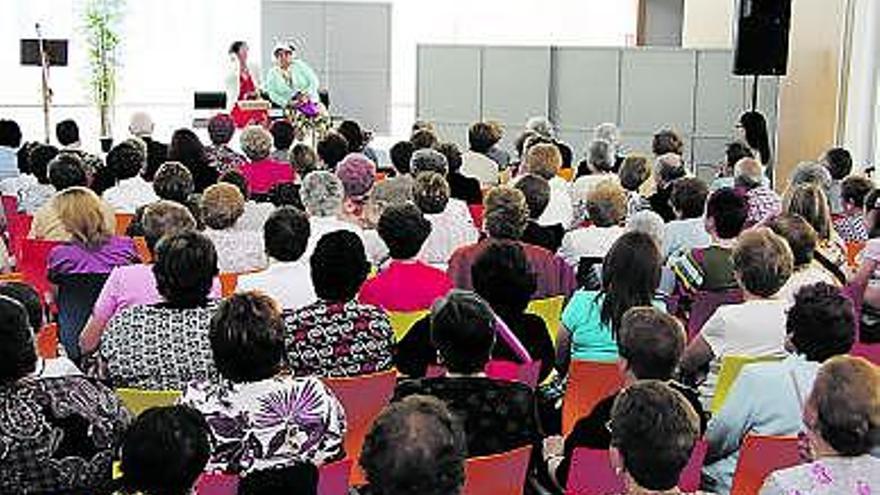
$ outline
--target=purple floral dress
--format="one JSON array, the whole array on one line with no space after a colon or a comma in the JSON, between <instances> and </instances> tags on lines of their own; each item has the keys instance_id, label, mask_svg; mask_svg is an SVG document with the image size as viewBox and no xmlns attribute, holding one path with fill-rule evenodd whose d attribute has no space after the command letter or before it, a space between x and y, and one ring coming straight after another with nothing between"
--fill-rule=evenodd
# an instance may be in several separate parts
<instances>
[{"instance_id":1,"label":"purple floral dress","mask_svg":"<svg viewBox=\"0 0 880 495\"><path fill-rule=\"evenodd\" d=\"M297 378L290 375L279 375L272 378L250 383L242 383L197 381L189 384L180 402L200 411L211 428L214 438L214 449L206 470L242 473L288 465L298 461L319 464L344 458L343 444L346 428L344 408L331 390L315 377Z\"/></svg>"},{"instance_id":2,"label":"purple floral dress","mask_svg":"<svg viewBox=\"0 0 880 495\"><path fill-rule=\"evenodd\" d=\"M811 463L776 471L769 476L760 491L760 495L880 495L880 459L867 455L852 457L826 457Z\"/></svg>"}]
</instances>

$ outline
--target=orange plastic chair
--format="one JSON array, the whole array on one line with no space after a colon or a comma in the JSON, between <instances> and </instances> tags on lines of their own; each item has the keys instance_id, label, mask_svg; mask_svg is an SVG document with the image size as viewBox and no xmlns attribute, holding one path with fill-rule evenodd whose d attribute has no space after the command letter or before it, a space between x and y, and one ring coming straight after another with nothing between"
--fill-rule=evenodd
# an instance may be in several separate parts
<instances>
[{"instance_id":1,"label":"orange plastic chair","mask_svg":"<svg viewBox=\"0 0 880 495\"><path fill-rule=\"evenodd\" d=\"M603 495L609 493L623 493L625 489L624 480L611 467L608 451L588 448L576 448L573 454L566 489L566 495ZM688 464L684 469L681 474L678 486L683 492L693 492L699 489L701 471L708 447L706 440L699 440L694 447Z\"/></svg>"},{"instance_id":2,"label":"orange plastic chair","mask_svg":"<svg viewBox=\"0 0 880 495\"><path fill-rule=\"evenodd\" d=\"M152 263L152 254L149 249L146 242L145 238L141 236L137 236L132 238L133 241L138 254L143 264L148 264Z\"/></svg>"},{"instance_id":3,"label":"orange plastic chair","mask_svg":"<svg viewBox=\"0 0 880 495\"><path fill-rule=\"evenodd\" d=\"M224 298L232 295L235 291L239 274L235 273L220 273L219 277L221 288L221 294Z\"/></svg>"},{"instance_id":4,"label":"orange plastic chair","mask_svg":"<svg viewBox=\"0 0 880 495\"><path fill-rule=\"evenodd\" d=\"M522 495L532 448L531 446L525 446L508 452L489 456L471 458L466 462L465 471L466 479L461 495Z\"/></svg>"},{"instance_id":5,"label":"orange plastic chair","mask_svg":"<svg viewBox=\"0 0 880 495\"><path fill-rule=\"evenodd\" d=\"M322 465L319 469L318 495L348 495L349 491L349 482L350 474L353 463L351 459L346 459L336 462Z\"/></svg>"},{"instance_id":6,"label":"orange plastic chair","mask_svg":"<svg viewBox=\"0 0 880 495\"><path fill-rule=\"evenodd\" d=\"M774 471L797 465L801 462L798 451L797 438L792 436L780 436L758 435L749 433L744 439L732 483L731 495L756 495L760 490L766 477Z\"/></svg>"},{"instance_id":7,"label":"orange plastic chair","mask_svg":"<svg viewBox=\"0 0 880 495\"><path fill-rule=\"evenodd\" d=\"M124 213L116 213L115 216L116 220L115 231L116 235L121 236L125 236L128 228L134 218L134 214Z\"/></svg>"},{"instance_id":8,"label":"orange plastic chair","mask_svg":"<svg viewBox=\"0 0 880 495\"><path fill-rule=\"evenodd\" d=\"M857 260L858 256L864 248L866 243L864 242L847 242L846 245L846 250L847 262L850 267L855 267L859 264Z\"/></svg>"},{"instance_id":9,"label":"orange plastic chair","mask_svg":"<svg viewBox=\"0 0 880 495\"><path fill-rule=\"evenodd\" d=\"M578 420L591 412L595 405L603 399L615 393L622 388L624 381L623 376L616 362L603 362L580 360L572 360L569 370L567 389L563 400L562 417L562 435L568 435Z\"/></svg>"},{"instance_id":10,"label":"orange plastic chair","mask_svg":"<svg viewBox=\"0 0 880 495\"><path fill-rule=\"evenodd\" d=\"M397 371L393 369L368 375L344 378L323 378L324 383L332 390L339 399L345 409L347 424L347 430L344 445L347 457L353 461L351 480L355 486L364 484L366 481L357 463L365 438L375 419L392 398L397 379Z\"/></svg>"},{"instance_id":11,"label":"orange plastic chair","mask_svg":"<svg viewBox=\"0 0 880 495\"><path fill-rule=\"evenodd\" d=\"M51 323L44 326L36 335L36 344L39 357L46 359L58 358L58 348L59 344L58 329L57 323Z\"/></svg>"},{"instance_id":12,"label":"orange plastic chair","mask_svg":"<svg viewBox=\"0 0 880 495\"><path fill-rule=\"evenodd\" d=\"M25 278L21 272L10 272L8 273L0 274L0 283L11 282L25 282Z\"/></svg>"},{"instance_id":13,"label":"orange plastic chair","mask_svg":"<svg viewBox=\"0 0 880 495\"><path fill-rule=\"evenodd\" d=\"M571 182L573 177L574 172L574 168L560 168L557 173L558 176L569 182Z\"/></svg>"}]
</instances>

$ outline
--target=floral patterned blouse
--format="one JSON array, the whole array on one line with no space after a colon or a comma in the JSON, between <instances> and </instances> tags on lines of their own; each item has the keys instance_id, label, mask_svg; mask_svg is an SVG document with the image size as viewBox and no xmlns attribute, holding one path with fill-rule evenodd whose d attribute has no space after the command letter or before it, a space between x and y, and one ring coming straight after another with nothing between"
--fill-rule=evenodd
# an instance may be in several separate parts
<instances>
[{"instance_id":1,"label":"floral patterned blouse","mask_svg":"<svg viewBox=\"0 0 880 495\"><path fill-rule=\"evenodd\" d=\"M111 390L81 375L51 378L27 378L12 384L0 385L0 493L8 494L89 492L109 481L113 457L131 420L130 414Z\"/></svg>"},{"instance_id":2,"label":"floral patterned blouse","mask_svg":"<svg viewBox=\"0 0 880 495\"><path fill-rule=\"evenodd\" d=\"M191 383L184 392L181 403L191 406L202 413L212 431L215 441L215 447L206 470L217 470L238 473L290 465L296 462L310 462L318 465L344 457L343 444L346 428L345 412L342 405L330 389L315 377L296 378L286 373L272 378L249 383L198 381Z\"/></svg>"},{"instance_id":3,"label":"floral patterned blouse","mask_svg":"<svg viewBox=\"0 0 880 495\"><path fill-rule=\"evenodd\" d=\"M392 367L392 350L394 346L394 335L388 318L383 310L374 306L351 301L344 303L334 303L319 301L303 308L283 313L285 324L285 344L290 368L296 376L347 377L383 371Z\"/></svg>"},{"instance_id":4,"label":"floral patterned blouse","mask_svg":"<svg viewBox=\"0 0 880 495\"><path fill-rule=\"evenodd\" d=\"M814 462L785 469L774 472L766 479L759 495L880 495L880 459L866 455L851 457L826 457Z\"/></svg>"}]
</instances>

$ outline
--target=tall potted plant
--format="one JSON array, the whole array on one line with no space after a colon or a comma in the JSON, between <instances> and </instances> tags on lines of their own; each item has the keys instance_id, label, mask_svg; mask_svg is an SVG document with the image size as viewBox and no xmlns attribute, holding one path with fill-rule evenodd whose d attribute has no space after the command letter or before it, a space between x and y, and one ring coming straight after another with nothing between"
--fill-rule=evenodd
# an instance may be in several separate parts
<instances>
[{"instance_id":1,"label":"tall potted plant","mask_svg":"<svg viewBox=\"0 0 880 495\"><path fill-rule=\"evenodd\" d=\"M120 32L126 0L86 0L82 22L89 58L89 85L91 98L98 110L100 122L100 134L102 147L107 152L112 144L112 112L116 94L116 82L117 70L120 65L117 50L121 40Z\"/></svg>"}]
</instances>

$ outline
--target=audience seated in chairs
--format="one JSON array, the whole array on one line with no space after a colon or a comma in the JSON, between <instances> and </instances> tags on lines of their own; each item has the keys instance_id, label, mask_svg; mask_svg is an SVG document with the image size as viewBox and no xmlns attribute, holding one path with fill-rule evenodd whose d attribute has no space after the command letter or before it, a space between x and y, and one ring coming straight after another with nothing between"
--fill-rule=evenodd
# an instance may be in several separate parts
<instances>
[{"instance_id":1,"label":"audience seated in chairs","mask_svg":"<svg viewBox=\"0 0 880 495\"><path fill-rule=\"evenodd\" d=\"M250 194L261 197L267 195L273 185L280 182L292 182L295 178L294 172L289 163L277 161L270 157L272 149L273 137L267 130L259 126L251 125L243 130L240 137L242 152L249 158L249 163L241 166L239 170L246 180Z\"/></svg>"},{"instance_id":2,"label":"audience seated in chairs","mask_svg":"<svg viewBox=\"0 0 880 495\"><path fill-rule=\"evenodd\" d=\"M619 183L619 176L614 173L615 159L613 146L609 141L599 138L589 142L586 152L586 159L579 164L576 174L576 178L572 186L573 195L577 198L583 198L597 185L601 182L608 180Z\"/></svg>"},{"instance_id":3,"label":"audience seated in chairs","mask_svg":"<svg viewBox=\"0 0 880 495\"><path fill-rule=\"evenodd\" d=\"M542 247L555 253L561 245L565 230L561 224L543 226L538 223L538 219L546 209L550 199L551 191L549 184L544 178L533 174L526 174L515 182L514 187L520 190L525 197L529 212L529 220L521 238L522 242Z\"/></svg>"},{"instance_id":4,"label":"audience seated in chairs","mask_svg":"<svg viewBox=\"0 0 880 495\"><path fill-rule=\"evenodd\" d=\"M57 123L55 129L56 138L61 146L61 151L75 155L82 160L83 166L89 179L89 187L93 189L98 195L102 194L104 190L112 186L115 181L111 171L104 166L104 162L97 156L83 149L78 124L72 119L66 119Z\"/></svg>"},{"instance_id":5,"label":"audience seated in chairs","mask_svg":"<svg viewBox=\"0 0 880 495\"><path fill-rule=\"evenodd\" d=\"M637 212L645 210L650 210L650 204L646 198L645 189L652 185L651 180L651 169L648 164L648 160L647 156L636 154L629 154L622 160L618 174L621 186L625 189L627 196L627 218L629 218Z\"/></svg>"},{"instance_id":6,"label":"audience seated in chairs","mask_svg":"<svg viewBox=\"0 0 880 495\"><path fill-rule=\"evenodd\" d=\"M835 287L821 283L802 287L795 295L794 304L787 312L786 328L791 352L783 361L750 364L742 369L721 408L711 421L706 435L708 450L704 475L708 488L722 493L729 491L744 436L749 433L765 435L795 435L802 429L803 397L810 389L820 364L834 356L849 353L855 338L855 319L852 302Z\"/></svg>"},{"instance_id":7,"label":"audience seated in chairs","mask_svg":"<svg viewBox=\"0 0 880 495\"><path fill-rule=\"evenodd\" d=\"M459 495L465 480L465 464L467 456L467 441L461 425L444 403L434 397L413 395L387 407L376 420L366 439L360 459L361 466L366 475L369 484L356 490L357 495Z\"/></svg>"},{"instance_id":8,"label":"audience seated in chairs","mask_svg":"<svg viewBox=\"0 0 880 495\"><path fill-rule=\"evenodd\" d=\"M72 187L61 192L52 201L65 230L73 236L70 241L52 248L48 256L48 279L58 287L59 337L69 356L75 359L79 356L79 335L110 272L116 267L139 263L140 259L132 239L113 235L113 230L108 229L104 219L101 199L92 191L82 187Z\"/></svg>"},{"instance_id":9,"label":"audience seated in chairs","mask_svg":"<svg viewBox=\"0 0 880 495\"><path fill-rule=\"evenodd\" d=\"M601 290L578 290L571 298L563 311L557 339L557 369L568 370L569 359L576 359L611 362L618 360L618 335L623 314L633 306L653 306L664 310L664 303L655 297L660 278L661 257L658 244L647 234L639 232L627 232L616 241L604 259L602 266Z\"/></svg>"},{"instance_id":10,"label":"audience seated in chairs","mask_svg":"<svg viewBox=\"0 0 880 495\"><path fill-rule=\"evenodd\" d=\"M832 215L837 215L843 212L842 195L842 181L851 174L853 163L852 156L848 150L839 147L835 147L826 151L822 156L819 163L828 169L831 180L831 184L827 194Z\"/></svg>"},{"instance_id":11,"label":"audience seated in chairs","mask_svg":"<svg viewBox=\"0 0 880 495\"><path fill-rule=\"evenodd\" d=\"M128 128L130 134L134 137L142 141L146 146L146 165L142 172L142 177L147 181L152 181L156 172L161 165L167 161L168 157L168 145L152 138L155 125L150 115L145 112L135 112L131 116Z\"/></svg>"},{"instance_id":12,"label":"audience seated in chairs","mask_svg":"<svg viewBox=\"0 0 880 495\"><path fill-rule=\"evenodd\" d=\"M678 320L655 308L645 307L635 307L628 310L622 318L618 342L621 359L618 363L624 373L626 384L631 385L640 380L661 380L683 395L694 409L700 419L700 432L705 431L708 414L704 413L696 390L672 380L686 343L684 330ZM560 486L566 486L570 464L575 448L584 447L603 450L610 448L611 432L606 428L615 400L623 392L619 392L598 402L591 412L577 422L572 431L565 439L564 451L544 452L551 463L558 463L555 473Z\"/></svg>"},{"instance_id":13,"label":"audience seated in chairs","mask_svg":"<svg viewBox=\"0 0 880 495\"><path fill-rule=\"evenodd\" d=\"M280 119L272 122L269 127L269 131L272 137L273 145L273 149L269 157L270 159L283 164L291 165L290 156L290 149L295 139L295 131L292 124L287 119Z\"/></svg>"},{"instance_id":14,"label":"audience seated in chairs","mask_svg":"<svg viewBox=\"0 0 880 495\"><path fill-rule=\"evenodd\" d=\"M291 149L289 156L289 161L294 169L296 176L300 179L309 173L318 169L318 156L314 149L308 145L303 143L296 143Z\"/></svg>"},{"instance_id":15,"label":"audience seated in chairs","mask_svg":"<svg viewBox=\"0 0 880 495\"><path fill-rule=\"evenodd\" d=\"M817 258L823 260L823 264L836 267L841 270L845 269L847 260L845 244L833 228L829 203L826 195L822 188L816 185L806 183L790 187L786 192L783 198L783 212L790 214L797 214L804 218L814 229L818 237L816 249Z\"/></svg>"},{"instance_id":16,"label":"audience seated in chairs","mask_svg":"<svg viewBox=\"0 0 880 495\"><path fill-rule=\"evenodd\" d=\"M176 130L173 134L169 147L167 160L180 162L190 171L193 177L196 192L201 193L209 186L217 182L219 171L215 167L205 148L194 131L185 128Z\"/></svg>"},{"instance_id":17,"label":"audience seated in chairs","mask_svg":"<svg viewBox=\"0 0 880 495\"><path fill-rule=\"evenodd\" d=\"M563 160L555 144L540 142L527 148L525 159L525 172L536 175L545 179L550 187L550 195L548 203L544 211L537 219L538 224L544 226L561 225L564 229L568 229L582 219L576 218L572 203L571 186L564 178L557 176Z\"/></svg>"},{"instance_id":18,"label":"audience seated in chairs","mask_svg":"<svg viewBox=\"0 0 880 495\"><path fill-rule=\"evenodd\" d=\"M431 316L431 340L448 372L447 376L400 381L395 392L394 402L413 395L432 395L444 402L463 425L467 437L468 455L472 457L495 454L538 443L541 435L538 423L534 392L525 384L488 378L482 373L490 358L496 340L495 317L488 305L478 296L470 292L456 290L435 303Z\"/></svg>"},{"instance_id":19,"label":"audience seated in chairs","mask_svg":"<svg viewBox=\"0 0 880 495\"><path fill-rule=\"evenodd\" d=\"M243 214L245 201L239 190L233 185L226 183L218 183L207 188L202 195L200 201L200 210L205 227L204 233L215 246L218 257L219 268L222 273L240 273L264 269L267 263L262 237L255 232L235 229L235 224Z\"/></svg>"},{"instance_id":20,"label":"audience seated in chairs","mask_svg":"<svg viewBox=\"0 0 880 495\"><path fill-rule=\"evenodd\" d=\"M247 157L233 150L229 144L235 132L235 123L231 116L223 112L212 117L208 122L208 132L209 138L212 144L206 147L205 151L210 161L220 174L235 170L248 163Z\"/></svg>"},{"instance_id":21,"label":"audience seated in chairs","mask_svg":"<svg viewBox=\"0 0 880 495\"><path fill-rule=\"evenodd\" d=\"M308 260L304 255L310 234L309 219L303 212L292 207L280 207L272 214L264 224L263 237L269 262L268 267L263 271L239 277L237 287L239 291L258 290L270 296L285 310L295 310L315 302L317 297L310 281L310 269Z\"/></svg>"},{"instance_id":22,"label":"audience seated in chairs","mask_svg":"<svg viewBox=\"0 0 880 495\"><path fill-rule=\"evenodd\" d=\"M785 300L790 304L794 303L796 293L805 286L820 282L835 286L840 286L847 280L836 278L835 274L827 269L814 259L814 255L818 239L814 229L799 215L783 214L773 219L769 220L766 224L772 231L786 240L793 254L793 270L788 280L776 296Z\"/></svg>"},{"instance_id":23,"label":"audience seated in chairs","mask_svg":"<svg viewBox=\"0 0 880 495\"><path fill-rule=\"evenodd\" d=\"M73 240L73 234L66 229L59 215L57 199L63 191L71 187L87 187L88 177L81 159L76 155L69 153L61 153L49 163L49 181L57 191L53 198L39 208L34 214L30 232L28 238L50 241L67 242ZM116 219L112 208L101 200L101 209L106 229L111 232L115 232Z\"/></svg>"},{"instance_id":24,"label":"audience seated in chairs","mask_svg":"<svg viewBox=\"0 0 880 495\"><path fill-rule=\"evenodd\" d=\"M680 153L672 152L668 152L657 157L652 170L652 177L654 181L654 192L648 199L651 209L661 215L666 222L670 222L677 218L670 202L672 191L672 185L676 180L686 176L686 170Z\"/></svg>"},{"instance_id":25,"label":"audience seated in chairs","mask_svg":"<svg viewBox=\"0 0 880 495\"><path fill-rule=\"evenodd\" d=\"M165 236L157 244L153 269L157 288L164 302L131 306L113 316L100 339L94 373L105 378L116 387L125 387L149 390L182 390L185 385L195 379L215 379L216 371L212 358L208 335L210 321L216 310L216 303L209 298L214 279L218 275L216 251L208 238L198 232L186 231Z\"/></svg>"},{"instance_id":26,"label":"audience seated in chairs","mask_svg":"<svg viewBox=\"0 0 880 495\"><path fill-rule=\"evenodd\" d=\"M326 133L322 139L316 144L316 151L319 158L323 165L321 169L334 172L338 163L349 153L349 147L347 139L338 132L332 131Z\"/></svg>"},{"instance_id":27,"label":"audience seated in chairs","mask_svg":"<svg viewBox=\"0 0 880 495\"><path fill-rule=\"evenodd\" d=\"M456 203L452 202L449 195L449 187L442 175L436 172L420 172L415 178L413 192L413 202L424 215L430 225L429 233L418 255L419 259L432 266L445 270L453 253L459 248L477 241L479 237L479 233L473 224L470 214L463 216Z\"/></svg>"},{"instance_id":28,"label":"audience seated in chairs","mask_svg":"<svg viewBox=\"0 0 880 495\"><path fill-rule=\"evenodd\" d=\"M0 194L17 197L18 203L18 212L33 215L38 209L49 201L56 192L55 188L49 180L48 169L49 163L60 153L56 147L49 145L38 143L26 151L26 158L19 161L20 169L20 175L3 179L0 183ZM25 168L20 168L23 162Z\"/></svg>"},{"instance_id":29,"label":"audience seated in chairs","mask_svg":"<svg viewBox=\"0 0 880 495\"><path fill-rule=\"evenodd\" d=\"M766 479L760 495L780 495L792 493L872 493L880 487L880 459L870 454L877 446L877 435L880 430L880 373L877 368L862 358L838 356L821 365L804 408L803 422L806 427L807 452L812 462L774 472Z\"/></svg>"},{"instance_id":30,"label":"audience seated in chairs","mask_svg":"<svg viewBox=\"0 0 880 495\"><path fill-rule=\"evenodd\" d=\"M443 296L452 289L452 284L445 272L430 266L418 259L419 252L432 229L431 223L425 219L420 210L413 204L391 205L383 211L378 224L378 232L381 239L388 248L392 260L376 276L366 281L361 288L359 298L360 303L381 307L387 311L409 312L429 309L435 300ZM431 175L442 181L438 174L420 174L419 181L424 177Z\"/></svg>"},{"instance_id":31,"label":"audience seated in chairs","mask_svg":"<svg viewBox=\"0 0 880 495\"><path fill-rule=\"evenodd\" d=\"M344 195L344 186L342 182L333 172L321 170L310 173L304 178L300 192L305 211L309 215L310 235L306 253L307 258L311 256L319 240L325 235L332 232L343 230L351 232L363 240L363 231L358 225L339 219L343 209Z\"/></svg>"},{"instance_id":32,"label":"audience seated in chairs","mask_svg":"<svg viewBox=\"0 0 880 495\"><path fill-rule=\"evenodd\" d=\"M138 208L153 202L159 199L152 185L141 177L141 173L146 166L146 145L142 142L135 139L129 139L118 144L111 149L106 158L106 166L112 173L116 181L114 185L103 192L102 198L119 213L133 214Z\"/></svg>"},{"instance_id":33,"label":"audience seated in chairs","mask_svg":"<svg viewBox=\"0 0 880 495\"><path fill-rule=\"evenodd\" d=\"M342 210L339 218L361 228L366 229L372 226L369 217L367 203L376 180L376 164L364 155L359 153L353 153L346 156L336 167L336 175L342 184L344 193Z\"/></svg>"},{"instance_id":34,"label":"audience seated in chairs","mask_svg":"<svg viewBox=\"0 0 880 495\"><path fill-rule=\"evenodd\" d=\"M688 464L694 447L699 439L699 417L683 395L663 382L649 380L635 383L620 394L614 404L608 428L611 433L611 462L623 475L627 495L635 495L647 493L684 493L676 489L681 473Z\"/></svg>"},{"instance_id":35,"label":"audience seated in chairs","mask_svg":"<svg viewBox=\"0 0 880 495\"><path fill-rule=\"evenodd\" d=\"M866 242L868 238L864 215L865 211L865 201L868 194L874 190L874 185L866 176L854 175L841 180L841 197L842 209L841 213L833 217L833 226L838 235L847 243L853 243Z\"/></svg>"},{"instance_id":36,"label":"audience seated in chairs","mask_svg":"<svg viewBox=\"0 0 880 495\"><path fill-rule=\"evenodd\" d=\"M320 239L310 259L311 280L319 301L292 311L284 310L286 352L291 371L297 376L347 377L383 371L391 368L394 334L387 316L379 307L358 303L355 298L370 269L360 237L349 231L334 231L326 234Z\"/></svg>"},{"instance_id":37,"label":"audience seated in chairs","mask_svg":"<svg viewBox=\"0 0 880 495\"><path fill-rule=\"evenodd\" d=\"M757 225L762 225L768 220L779 214L782 210L782 201L778 194L770 187L765 175L764 167L757 159L746 157L739 160L734 166L734 187L745 191L748 204L748 215L746 221L746 227L751 227Z\"/></svg>"},{"instance_id":38,"label":"audience seated in chairs","mask_svg":"<svg viewBox=\"0 0 880 495\"><path fill-rule=\"evenodd\" d=\"M724 356L748 356L752 357L779 356L784 355L786 310L789 303L775 296L790 277L793 266L793 256L786 240L764 227L759 227L742 233L733 252L735 275L744 294L745 301L740 304L731 304L718 307L686 350L681 365L682 374L689 383L696 383L705 365L709 366L708 373L700 387L701 397L705 406L711 403L714 394L721 362Z\"/></svg>"},{"instance_id":39,"label":"audience seated in chairs","mask_svg":"<svg viewBox=\"0 0 880 495\"><path fill-rule=\"evenodd\" d=\"M724 187L731 188L735 187L736 164L743 158L754 158L754 153L744 141L736 140L728 143L725 148L725 158L724 162L720 163L714 179L709 186L710 191L714 191Z\"/></svg>"},{"instance_id":40,"label":"audience seated in chairs","mask_svg":"<svg viewBox=\"0 0 880 495\"><path fill-rule=\"evenodd\" d=\"M852 278L851 282L859 293L862 303L860 325L860 341L868 343L880 343L880 271L878 265L880 261L880 190L873 190L866 199L865 216L869 237L861 254L861 260L857 271Z\"/></svg>"},{"instance_id":41,"label":"audience seated in chairs","mask_svg":"<svg viewBox=\"0 0 880 495\"><path fill-rule=\"evenodd\" d=\"M685 177L677 180L673 183L670 201L677 218L667 224L664 237L663 252L664 260L668 259L673 254L698 248L707 248L711 243L711 238L705 228L705 222L703 216L708 193L708 187L700 178Z\"/></svg>"},{"instance_id":42,"label":"audience seated in chairs","mask_svg":"<svg viewBox=\"0 0 880 495\"><path fill-rule=\"evenodd\" d=\"M91 315L80 336L79 346L83 353L90 353L97 347L107 323L118 313L128 307L145 304L149 305L162 303L163 298L158 289L157 280L152 264L135 263L114 268L104 284L91 311ZM155 260L157 243L164 236L195 230L197 224L187 209L176 203L162 200L146 207L143 217L143 226L146 245ZM210 294L210 298L219 298L220 292L219 283L215 281Z\"/></svg>"},{"instance_id":43,"label":"audience seated in chairs","mask_svg":"<svg viewBox=\"0 0 880 495\"><path fill-rule=\"evenodd\" d=\"M165 162L156 172L152 187L157 197L156 201L163 200L171 201L186 207L195 219L200 217L197 201L194 201L194 185L192 176L188 169L178 162ZM148 204L137 208L131 221L126 230L126 235L130 237L145 237L143 222L144 212Z\"/></svg>"},{"instance_id":44,"label":"audience seated in chairs","mask_svg":"<svg viewBox=\"0 0 880 495\"><path fill-rule=\"evenodd\" d=\"M210 428L215 446L206 470L247 475L253 472L287 466L295 462L311 462L318 465L344 457L342 446L346 428L343 406L329 388L317 376L292 373L285 367L284 326L277 304L269 297L256 292L234 294L219 304L211 321L209 337L214 363L220 375L220 380L213 378L197 380L187 385L180 402L200 412Z\"/></svg>"},{"instance_id":45,"label":"audience seated in chairs","mask_svg":"<svg viewBox=\"0 0 880 495\"><path fill-rule=\"evenodd\" d=\"M27 311L18 301L0 295L0 384L0 415L11 420L0 421L0 444L4 445L3 461L0 465L0 493L96 493L109 481L112 459L130 421L130 415L112 391L104 386L82 376L73 375L37 378L40 363L35 352L34 335Z\"/></svg>"},{"instance_id":46,"label":"audience seated in chairs","mask_svg":"<svg viewBox=\"0 0 880 495\"><path fill-rule=\"evenodd\" d=\"M375 150L369 146L369 142L372 137L370 133L364 131L356 121L352 120L344 120L337 126L337 132L344 136L347 140L349 153L359 153L365 155L374 163L378 163L378 157Z\"/></svg>"},{"instance_id":47,"label":"audience seated in chairs","mask_svg":"<svg viewBox=\"0 0 880 495\"><path fill-rule=\"evenodd\" d=\"M198 412L186 406L155 407L144 412L132 423L125 435L121 449L120 478L111 483L124 493L134 493L180 495L195 492L196 484L208 461L211 453L211 440L209 426Z\"/></svg>"},{"instance_id":48,"label":"audience seated in chairs","mask_svg":"<svg viewBox=\"0 0 880 495\"><path fill-rule=\"evenodd\" d=\"M449 185L450 193L450 198L456 199L464 202L469 205L477 205L482 204L482 192L479 180L472 177L467 177L461 173L462 159L462 154L457 145L452 142L441 143L436 147L437 151L445 156L448 164L448 171L445 177Z\"/></svg>"},{"instance_id":49,"label":"audience seated in chairs","mask_svg":"<svg viewBox=\"0 0 880 495\"><path fill-rule=\"evenodd\" d=\"M573 268L577 268L582 258L589 258L602 259L614 243L625 231L623 224L627 212L625 191L619 184L609 181L602 181L588 191L586 198L586 209L591 223L587 226L579 227L566 233L559 250L559 255Z\"/></svg>"},{"instance_id":50,"label":"audience seated in chairs","mask_svg":"<svg viewBox=\"0 0 880 495\"><path fill-rule=\"evenodd\" d=\"M455 251L450 259L448 273L456 287L464 289L472 289L471 268L476 259L486 247L497 240L510 240L520 242L529 261L529 266L537 278L537 287L533 298L538 299L560 295L567 296L574 291L576 284L573 270L560 258L544 248L523 243L519 241L528 221L528 207L521 191L510 187L500 186L490 190L485 199L484 228L489 237L474 244L462 247Z\"/></svg>"},{"instance_id":51,"label":"audience seated in chairs","mask_svg":"<svg viewBox=\"0 0 880 495\"><path fill-rule=\"evenodd\" d=\"M264 223L268 217L274 210L274 206L270 202L262 201L258 202L251 196L246 179L239 171L235 170L224 173L219 178L217 183L226 183L231 184L238 188L245 200L243 213L235 223L234 229L255 232L261 232Z\"/></svg>"},{"instance_id":52,"label":"audience seated in chairs","mask_svg":"<svg viewBox=\"0 0 880 495\"><path fill-rule=\"evenodd\" d=\"M16 154L22 145L22 134L20 126L13 120L2 119L0 122L0 179L4 179L12 178L18 175L21 170L17 165Z\"/></svg>"},{"instance_id":53,"label":"audience seated in chairs","mask_svg":"<svg viewBox=\"0 0 880 495\"><path fill-rule=\"evenodd\" d=\"M411 162L411 174L413 178L418 177L421 173L434 172L445 178L448 174L448 164L444 155L434 149L422 149L414 152ZM448 201L446 213L463 219L467 222L471 222L470 210L467 204L463 201L450 197ZM412 190L415 186L413 180Z\"/></svg>"},{"instance_id":54,"label":"audience seated in chairs","mask_svg":"<svg viewBox=\"0 0 880 495\"><path fill-rule=\"evenodd\" d=\"M486 154L498 140L496 136L496 132L490 124L483 122L476 122L468 129L469 150L462 154L460 172L463 176L477 179L483 187L490 187L498 185L500 179L499 166L495 161ZM431 147L437 146L435 142Z\"/></svg>"}]
</instances>

